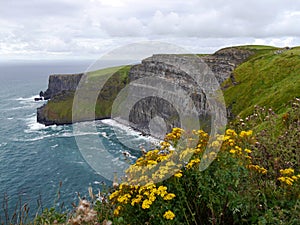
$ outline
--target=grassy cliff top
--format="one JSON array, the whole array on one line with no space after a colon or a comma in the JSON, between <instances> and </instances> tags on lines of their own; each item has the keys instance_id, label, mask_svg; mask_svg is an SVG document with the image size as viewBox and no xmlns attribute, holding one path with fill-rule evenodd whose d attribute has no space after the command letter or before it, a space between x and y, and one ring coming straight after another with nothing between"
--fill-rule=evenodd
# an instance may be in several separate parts
<instances>
[{"instance_id":1,"label":"grassy cliff top","mask_svg":"<svg viewBox=\"0 0 300 225\"><path fill-rule=\"evenodd\" d=\"M277 48L269 46L239 46L236 48L243 48L251 50L256 53L248 60L236 68L233 73L236 82L233 84L230 79L224 82L223 87L225 88L224 95L227 106L231 108L234 115L246 116L253 112L255 104L256 105L271 107L276 111L280 113L286 110L284 107L290 100L296 97L300 97L300 47L288 48Z\"/></svg>"}]
</instances>

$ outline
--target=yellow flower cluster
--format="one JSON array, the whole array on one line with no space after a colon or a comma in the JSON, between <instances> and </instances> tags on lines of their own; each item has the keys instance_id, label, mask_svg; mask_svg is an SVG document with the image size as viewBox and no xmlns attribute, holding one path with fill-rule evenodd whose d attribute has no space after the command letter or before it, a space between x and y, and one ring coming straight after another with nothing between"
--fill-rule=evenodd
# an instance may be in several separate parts
<instances>
[{"instance_id":1,"label":"yellow flower cluster","mask_svg":"<svg viewBox=\"0 0 300 225\"><path fill-rule=\"evenodd\" d=\"M169 210L165 212L163 216L165 219L172 220L174 219L175 215L172 211Z\"/></svg>"},{"instance_id":2,"label":"yellow flower cluster","mask_svg":"<svg viewBox=\"0 0 300 225\"><path fill-rule=\"evenodd\" d=\"M223 141L222 145L221 150L226 151L228 151L234 158L238 158L240 163L245 166L249 169L251 169L263 174L267 173L267 170L257 165L250 165L254 163L252 163L252 155L251 157L252 150L251 150L247 148L242 148L241 146L245 145L245 141L246 139L248 144L250 143L249 140L255 139L253 138L249 139L253 134L253 130L245 131L241 131L238 135L235 131L231 129L227 129L224 136L223 137Z\"/></svg>"},{"instance_id":3,"label":"yellow flower cluster","mask_svg":"<svg viewBox=\"0 0 300 225\"><path fill-rule=\"evenodd\" d=\"M179 128L173 128L171 133L170 133L166 135L165 140L166 141L172 140L172 141L180 139L181 136L183 132L183 129Z\"/></svg>"},{"instance_id":4,"label":"yellow flower cluster","mask_svg":"<svg viewBox=\"0 0 300 225\"><path fill-rule=\"evenodd\" d=\"M280 172L281 175L293 175L294 173L294 169L290 168L286 169L281 169Z\"/></svg>"},{"instance_id":5,"label":"yellow flower cluster","mask_svg":"<svg viewBox=\"0 0 300 225\"><path fill-rule=\"evenodd\" d=\"M251 170L255 171L262 174L266 174L267 173L267 169L264 168L259 166L260 165L256 165L250 164L251 165L247 165L247 168Z\"/></svg>"},{"instance_id":6,"label":"yellow flower cluster","mask_svg":"<svg viewBox=\"0 0 300 225\"><path fill-rule=\"evenodd\" d=\"M186 166L187 169L191 169L194 165L198 165L200 163L200 159L198 158L194 159L192 159Z\"/></svg>"},{"instance_id":7,"label":"yellow flower cluster","mask_svg":"<svg viewBox=\"0 0 300 225\"><path fill-rule=\"evenodd\" d=\"M242 166L253 172L264 175L268 173L268 177L272 176L272 169L268 170L261 166L255 160L255 156L249 146L255 142L252 130L237 132L231 129L227 129L224 135L217 135L211 142L208 134L202 130L195 131L191 132L198 137L187 137L188 133L179 128L174 128L170 134L167 134L164 140L158 148L144 153L134 164L130 166L126 172L126 182L124 182L108 197L115 206L114 215L119 216L121 211L131 207L137 207L144 210L155 210L154 203L159 204L173 200L177 196L173 193L168 192L168 188L160 182L171 177L172 181L177 182L188 177L187 170L193 171L198 169L200 164L204 159L209 158L221 160L225 157L229 157L236 160ZM300 174L294 176L294 169L290 168L280 170L280 175L272 178L277 179L283 184L292 185L295 181L300 180ZM169 209L162 216L169 221L175 219L175 214ZM209 152L205 149L220 149L220 155L214 150ZM192 143L192 145L184 145L185 143ZM167 210L171 204L167 203ZM184 143L181 140L184 139Z\"/></svg>"},{"instance_id":8,"label":"yellow flower cluster","mask_svg":"<svg viewBox=\"0 0 300 225\"><path fill-rule=\"evenodd\" d=\"M201 156L205 149L208 141L209 135L202 130L194 131L193 130L193 134L198 136L196 139L192 138L188 138L187 140L193 143L192 147L182 146L177 146L176 151L170 148L172 146L181 145L181 143L177 143L184 133L182 129L178 128L173 128L171 133L167 134L159 149L152 150L147 152L141 157L132 165L128 168L126 172L127 182L131 184L139 184L156 183L168 178L174 175L174 176L178 178L182 177L182 169L187 169L196 168L195 166L199 164ZM190 162L188 161L193 160Z\"/></svg>"},{"instance_id":9,"label":"yellow flower cluster","mask_svg":"<svg viewBox=\"0 0 300 225\"><path fill-rule=\"evenodd\" d=\"M155 184L149 184L142 186L124 184L124 183L119 186L118 190L117 190L110 195L109 198L112 202L117 203L122 205L131 204L131 206L135 206L137 204L141 204L142 209L149 209L152 204L158 197L166 201L167 201L171 200L177 196L173 193L168 193L167 191L167 187L162 185L158 187L157 188ZM115 215L118 215L121 209L121 207L117 207L115 210Z\"/></svg>"},{"instance_id":10,"label":"yellow flower cluster","mask_svg":"<svg viewBox=\"0 0 300 225\"><path fill-rule=\"evenodd\" d=\"M286 169L281 169L280 172L281 176L278 179L279 181L283 183L292 186L290 185L294 185L292 184L299 179L300 179L300 174L296 175L294 175L294 169L290 168Z\"/></svg>"},{"instance_id":11,"label":"yellow flower cluster","mask_svg":"<svg viewBox=\"0 0 300 225\"><path fill-rule=\"evenodd\" d=\"M237 133L232 129L227 129L225 133L227 136L233 136L231 137L237 136Z\"/></svg>"},{"instance_id":12,"label":"yellow flower cluster","mask_svg":"<svg viewBox=\"0 0 300 225\"><path fill-rule=\"evenodd\" d=\"M241 131L239 135L240 137L245 138L252 136L253 132L254 131L251 130L247 131Z\"/></svg>"},{"instance_id":13,"label":"yellow flower cluster","mask_svg":"<svg viewBox=\"0 0 300 225\"><path fill-rule=\"evenodd\" d=\"M115 210L114 211L114 215L117 216L118 216L121 210L121 206L117 206Z\"/></svg>"}]
</instances>

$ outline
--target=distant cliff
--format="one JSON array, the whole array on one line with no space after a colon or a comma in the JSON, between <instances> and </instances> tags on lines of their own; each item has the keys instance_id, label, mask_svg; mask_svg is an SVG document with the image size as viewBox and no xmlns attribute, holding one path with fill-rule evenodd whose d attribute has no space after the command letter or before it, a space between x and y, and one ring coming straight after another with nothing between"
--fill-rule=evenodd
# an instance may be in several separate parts
<instances>
[{"instance_id":1,"label":"distant cliff","mask_svg":"<svg viewBox=\"0 0 300 225\"><path fill-rule=\"evenodd\" d=\"M75 91L83 75L83 73L78 73L80 74L75 74L55 75L50 75L49 77L48 88L43 94L44 99L46 100L50 99L59 94L62 92L64 92Z\"/></svg>"},{"instance_id":2,"label":"distant cliff","mask_svg":"<svg viewBox=\"0 0 300 225\"><path fill-rule=\"evenodd\" d=\"M44 98L49 101L37 109L37 122L47 125L51 125L55 124L60 125L72 123L72 111L74 94L78 85L84 74L78 74L50 75L49 79L48 88L43 94ZM84 113L78 119L79 121L83 121L95 119L102 119L110 117L112 103L118 92L128 83L128 73L131 66L123 66L119 68L113 68L90 72L84 78L89 78L85 80L89 92L93 93L97 92L99 88L99 83L109 78L100 92L97 99L95 109L85 105L82 106L82 110L93 110L95 117L91 118L85 117ZM112 76L111 71L116 71Z\"/></svg>"},{"instance_id":3,"label":"distant cliff","mask_svg":"<svg viewBox=\"0 0 300 225\"><path fill-rule=\"evenodd\" d=\"M209 116L208 108L205 95L193 82L185 72L178 67L164 63L162 59L170 58L170 60L175 58L185 57L178 55L155 55L144 60L139 64L127 69L125 72L117 73L110 85L106 85L106 90L100 93L96 108L102 112L97 114L96 119L106 118L110 117L111 108L114 98L117 94L126 84L144 77L152 77L159 76L171 83L179 83L181 88L187 92L193 100L199 115L205 119ZM48 125L55 124L63 124L72 123L72 98L79 82L83 74L75 74L71 75L50 75L49 80L48 88L44 93L44 99L50 99L48 103L37 110L37 118L38 122ZM150 96L137 103L131 111L129 121L130 125L149 134L149 121L156 116L164 118L169 130L175 126L179 126L179 116L173 106L163 99ZM234 69L255 53L247 49L231 48L226 48L218 51L211 55L201 56L202 59L214 73L219 83L223 83L226 79L230 78L235 82L233 74ZM184 99L182 103L184 106L186 103Z\"/></svg>"}]
</instances>

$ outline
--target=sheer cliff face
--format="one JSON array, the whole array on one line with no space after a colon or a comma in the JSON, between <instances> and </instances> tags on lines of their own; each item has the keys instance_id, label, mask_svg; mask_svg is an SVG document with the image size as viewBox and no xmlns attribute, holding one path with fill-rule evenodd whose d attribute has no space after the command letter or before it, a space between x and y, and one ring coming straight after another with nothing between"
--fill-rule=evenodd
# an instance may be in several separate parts
<instances>
[{"instance_id":1,"label":"sheer cliff face","mask_svg":"<svg viewBox=\"0 0 300 225\"><path fill-rule=\"evenodd\" d=\"M165 131L155 136L163 137L165 132L169 132L171 128L182 125L181 117L188 117L190 113L193 118L198 117L203 128L209 128L211 113L211 107L208 102L207 95L216 83L220 84L225 80L230 77L234 80L232 73L235 67L245 61L248 57L252 55L252 52L245 50L229 49L225 49L219 51L212 55L201 57L201 61L192 56L168 55L155 55L142 61L142 63L132 67L129 76L130 83L129 94L130 98L129 102L136 102L136 104L130 104L126 103L123 107L127 106L132 107L128 117L120 115L121 121L128 120L131 126L140 130L147 134L156 135L151 132L153 124L151 129L151 123L155 122L154 126L162 126L161 123L165 123L164 127ZM203 63L202 67L196 71L202 73L191 77L186 71L187 65L185 64L190 64L192 60L200 61L194 63ZM149 82L148 85L152 90L153 95L151 97L151 90L148 97L144 95L149 91L138 82L143 79L142 83ZM195 76L203 76L203 85L199 85L199 82L195 82ZM147 82L145 78L152 78L157 81L151 84L151 79ZM161 84L166 83L172 84L174 88ZM183 90L184 95L178 93L178 90ZM215 84L211 79L215 76ZM164 93L161 89L167 89ZM161 118L159 121L154 118ZM175 107L178 103L180 107ZM210 70L205 72L206 68ZM155 94L160 92L164 94ZM175 102L173 98L177 98ZM141 99L143 95L145 98ZM190 105L193 104L194 108ZM114 118L117 120L120 118Z\"/></svg>"},{"instance_id":2,"label":"sheer cliff face","mask_svg":"<svg viewBox=\"0 0 300 225\"><path fill-rule=\"evenodd\" d=\"M202 87L183 69L196 57L169 55L155 55L144 60L139 64L131 67L129 74L129 88L126 96L129 101L119 105L123 107L127 113L126 115L113 115L113 118L125 122L147 134L151 133L151 123L154 130L159 126L162 126L164 132L168 132L172 127L179 126L182 122L181 116L188 116L187 113L198 116L200 120L209 121L210 116L210 112L206 94L210 92L210 87ZM202 56L201 59L212 72L220 84L229 77L234 82L234 78L231 71L237 66L249 58L253 53L247 50L243 50L235 48L228 48L219 51L212 55ZM63 102L75 91L83 74L75 74L73 75L50 75L49 80L48 89L44 94L44 98ZM71 123L72 115L67 118L57 118L56 114L52 112L50 105L39 108L37 112L38 122L48 125ZM100 96L97 107L106 112L109 112L111 105L107 102L115 102L111 99L105 103L105 92L102 97ZM125 83L121 82L113 82L107 89L119 92L124 87ZM113 94L108 94L112 98L117 96L117 92ZM204 78L209 81L211 72ZM149 79L145 82L141 83L138 81ZM181 97L178 97L178 91L181 91ZM170 88L166 88L167 84L171 84ZM151 94L151 91L159 94L155 95ZM163 133L156 136L163 136ZM106 94L112 92L108 90ZM156 81L158 77L160 82ZM106 118L111 115L105 115ZM176 108L176 104L180 106ZM154 82L152 83L154 77Z\"/></svg>"},{"instance_id":3,"label":"sheer cliff face","mask_svg":"<svg viewBox=\"0 0 300 225\"><path fill-rule=\"evenodd\" d=\"M75 91L79 83L79 82L83 75L82 73L78 74L60 75L50 75L49 77L48 88L44 93L43 95L45 100L46 100L50 99L64 91L66 92L71 91Z\"/></svg>"}]
</instances>

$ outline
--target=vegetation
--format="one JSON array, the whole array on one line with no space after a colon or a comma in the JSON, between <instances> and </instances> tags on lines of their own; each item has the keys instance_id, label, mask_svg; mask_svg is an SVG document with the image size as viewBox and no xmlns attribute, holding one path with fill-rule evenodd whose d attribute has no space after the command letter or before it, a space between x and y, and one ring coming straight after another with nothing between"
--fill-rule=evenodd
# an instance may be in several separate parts
<instances>
[{"instance_id":1,"label":"vegetation","mask_svg":"<svg viewBox=\"0 0 300 225\"><path fill-rule=\"evenodd\" d=\"M264 106L268 108L272 108L277 112L283 113L285 110L285 104L292 99L300 96L300 53L299 48L288 49L276 49L269 47L245 46L242 48L255 49L256 54L247 61L235 69L234 74L236 84L231 83L231 80L227 80L222 87L226 87L224 92L225 102L235 116L239 115L245 117L253 112L256 105Z\"/></svg>"},{"instance_id":2,"label":"vegetation","mask_svg":"<svg viewBox=\"0 0 300 225\"><path fill-rule=\"evenodd\" d=\"M280 49L269 46L238 46L237 48L250 49L256 53L247 61L234 70L234 76L237 83L233 84L230 80L225 81L223 85L226 103L234 115L227 127L224 135L219 135L210 141L210 135L202 130L189 132L176 127L167 135L159 148L144 153L126 172L126 176L120 184L95 195L90 188L89 193L90 199L79 199L78 205L70 212L62 212L54 208L45 210L37 215L34 220L17 220L25 222L19 224L112 224L116 225L135 224L191 224L246 224L284 224L295 225L300 224L300 124L300 66L300 48L286 49ZM120 84L126 84L129 67L125 67L120 74L123 78ZM202 171L200 163L210 158L212 162L208 168ZM18 216L23 219L22 213ZM8 219L5 224L10 224ZM101 108L97 108L102 114Z\"/></svg>"}]
</instances>

